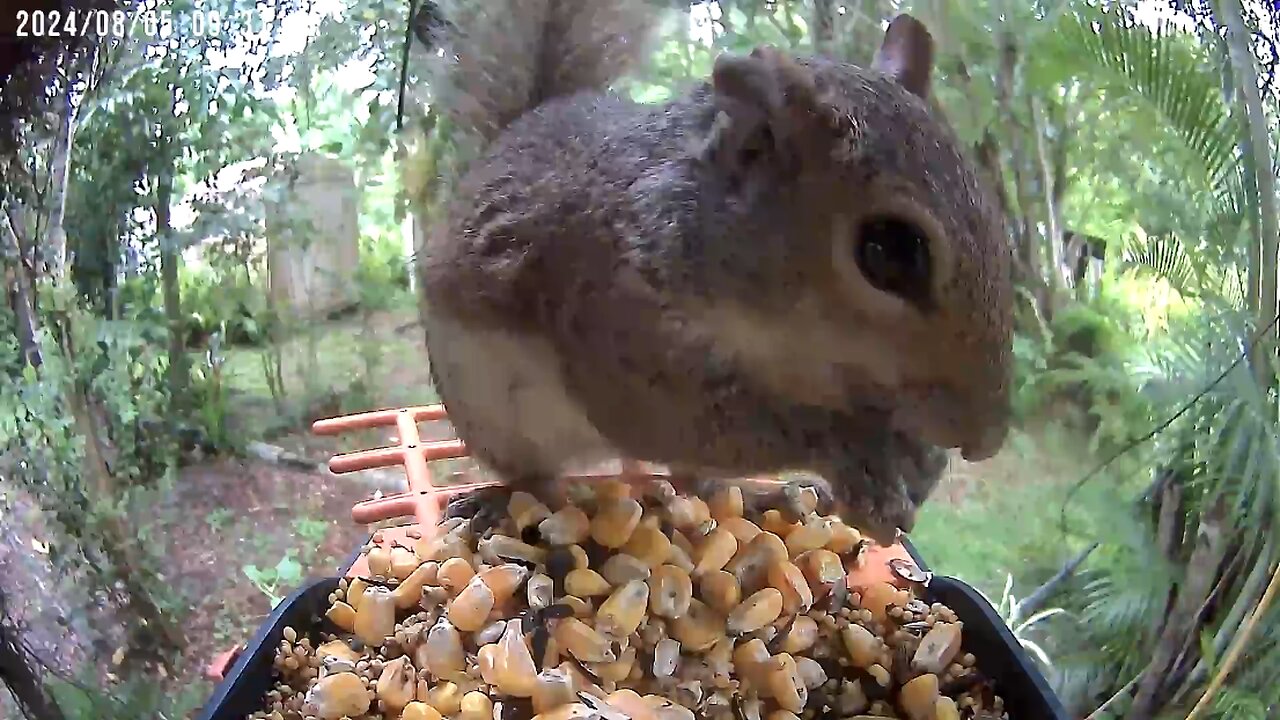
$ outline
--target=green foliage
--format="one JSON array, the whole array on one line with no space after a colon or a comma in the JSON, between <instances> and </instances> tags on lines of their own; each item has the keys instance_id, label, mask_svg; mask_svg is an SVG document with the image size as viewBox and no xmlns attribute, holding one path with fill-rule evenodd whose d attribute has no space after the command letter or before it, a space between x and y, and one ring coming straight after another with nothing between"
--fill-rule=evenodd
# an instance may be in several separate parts
<instances>
[{"instance_id":1,"label":"green foliage","mask_svg":"<svg viewBox=\"0 0 1280 720\"><path fill-rule=\"evenodd\" d=\"M136 720L140 718L154 718L158 720L176 720L187 717L201 707L210 689L205 681L197 682L176 691L149 678L128 678L109 688L98 688L96 678L86 677L80 679L55 677L48 680L49 689L62 712L65 720Z\"/></svg>"},{"instance_id":2,"label":"green foliage","mask_svg":"<svg viewBox=\"0 0 1280 720\"><path fill-rule=\"evenodd\" d=\"M253 583L256 588L270 599L272 609L284 599L285 594L291 591L302 581L304 569L296 558L296 552L291 550L286 552L273 568L261 568L252 564L242 565L242 572Z\"/></svg>"}]
</instances>

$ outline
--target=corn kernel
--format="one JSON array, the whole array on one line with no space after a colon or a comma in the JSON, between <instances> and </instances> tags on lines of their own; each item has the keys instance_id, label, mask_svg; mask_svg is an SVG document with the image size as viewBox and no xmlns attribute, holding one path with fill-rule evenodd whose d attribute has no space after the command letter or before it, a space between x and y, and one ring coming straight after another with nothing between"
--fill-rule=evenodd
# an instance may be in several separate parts
<instances>
[{"instance_id":1,"label":"corn kernel","mask_svg":"<svg viewBox=\"0 0 1280 720\"><path fill-rule=\"evenodd\" d=\"M485 692L472 691L464 694L460 703L462 720L492 720L493 702Z\"/></svg>"},{"instance_id":2,"label":"corn kernel","mask_svg":"<svg viewBox=\"0 0 1280 720\"><path fill-rule=\"evenodd\" d=\"M960 714L955 701L951 697L942 696L936 700L934 710L934 720L960 720Z\"/></svg>"},{"instance_id":3,"label":"corn kernel","mask_svg":"<svg viewBox=\"0 0 1280 720\"><path fill-rule=\"evenodd\" d=\"M799 567L789 561L781 561L772 565L769 570L768 579L771 586L779 590L783 596L783 608L789 613L805 612L812 606L814 598L807 581Z\"/></svg>"},{"instance_id":4,"label":"corn kernel","mask_svg":"<svg viewBox=\"0 0 1280 720\"><path fill-rule=\"evenodd\" d=\"M700 598L714 609L726 615L733 611L740 603L742 598L741 588L736 577L728 572L722 570L704 574L699 580L699 590Z\"/></svg>"},{"instance_id":5,"label":"corn kernel","mask_svg":"<svg viewBox=\"0 0 1280 720\"><path fill-rule=\"evenodd\" d=\"M402 581L409 577L412 572L422 563L410 549L400 546L396 546L391 549L389 570L390 576Z\"/></svg>"},{"instance_id":6,"label":"corn kernel","mask_svg":"<svg viewBox=\"0 0 1280 720\"><path fill-rule=\"evenodd\" d=\"M744 500L741 487L733 484L722 488L713 495L711 500L708 504L710 513L713 518L721 522L730 518L741 518L744 511Z\"/></svg>"},{"instance_id":7,"label":"corn kernel","mask_svg":"<svg viewBox=\"0 0 1280 720\"><path fill-rule=\"evenodd\" d=\"M783 709L796 713L802 712L807 701L808 691L800 677L795 661L791 655L783 653L776 656L766 665L766 679L767 687L778 705Z\"/></svg>"},{"instance_id":8,"label":"corn kernel","mask_svg":"<svg viewBox=\"0 0 1280 720\"><path fill-rule=\"evenodd\" d=\"M353 609L358 610L360 601L369 586L362 578L354 578L351 581L345 593L345 602L350 605Z\"/></svg>"},{"instance_id":9,"label":"corn kernel","mask_svg":"<svg viewBox=\"0 0 1280 720\"><path fill-rule=\"evenodd\" d=\"M441 617L430 629L425 640L419 648L421 661L419 665L427 669L437 678L453 680L466 673L466 659L461 636L455 627L445 617Z\"/></svg>"},{"instance_id":10,"label":"corn kernel","mask_svg":"<svg viewBox=\"0 0 1280 720\"><path fill-rule=\"evenodd\" d=\"M887 618L889 609L892 606L904 605L907 601L907 593L889 583L883 582L876 582L863 589L861 596L861 608L871 611L876 621L884 623Z\"/></svg>"},{"instance_id":11,"label":"corn kernel","mask_svg":"<svg viewBox=\"0 0 1280 720\"><path fill-rule=\"evenodd\" d=\"M617 659L610 646L609 640L595 629L575 617L559 620L552 633L558 645L581 662L611 662Z\"/></svg>"},{"instance_id":12,"label":"corn kernel","mask_svg":"<svg viewBox=\"0 0 1280 720\"><path fill-rule=\"evenodd\" d=\"M632 720L655 720L654 710L643 698L634 691L629 689L620 689L610 694L605 700L608 704Z\"/></svg>"},{"instance_id":13,"label":"corn kernel","mask_svg":"<svg viewBox=\"0 0 1280 720\"><path fill-rule=\"evenodd\" d=\"M852 623L841 629L841 638L850 660L855 667L866 668L875 663L880 656L884 648L884 643L865 627L855 623Z\"/></svg>"},{"instance_id":14,"label":"corn kernel","mask_svg":"<svg viewBox=\"0 0 1280 720\"><path fill-rule=\"evenodd\" d=\"M533 546L515 538L503 535L492 535L477 542L478 551L482 558L493 564L499 564L513 560L539 564L545 562L547 553L545 549Z\"/></svg>"},{"instance_id":15,"label":"corn kernel","mask_svg":"<svg viewBox=\"0 0 1280 720\"><path fill-rule=\"evenodd\" d=\"M784 539L798 526L785 518L779 510L773 509L765 511L762 515L760 525L764 531L770 532Z\"/></svg>"},{"instance_id":16,"label":"corn kernel","mask_svg":"<svg viewBox=\"0 0 1280 720\"><path fill-rule=\"evenodd\" d=\"M817 590L825 590L835 583L847 581L847 574L843 564L840 559L834 552L824 549L816 549L796 557L796 563L800 566L812 589Z\"/></svg>"},{"instance_id":17,"label":"corn kernel","mask_svg":"<svg viewBox=\"0 0 1280 720\"><path fill-rule=\"evenodd\" d=\"M961 648L961 630L958 625L950 623L936 623L921 640L912 659L912 667L925 672L939 674L951 663Z\"/></svg>"},{"instance_id":18,"label":"corn kernel","mask_svg":"<svg viewBox=\"0 0 1280 720\"><path fill-rule=\"evenodd\" d=\"M940 696L938 679L936 675L926 673L909 681L900 689L898 701L903 710L911 720L934 720L936 704Z\"/></svg>"},{"instance_id":19,"label":"corn kernel","mask_svg":"<svg viewBox=\"0 0 1280 720\"><path fill-rule=\"evenodd\" d=\"M785 537L785 543L790 556L795 557L805 552L823 547L831 540L833 533L826 520L818 517L814 517L803 525L797 527Z\"/></svg>"},{"instance_id":20,"label":"corn kernel","mask_svg":"<svg viewBox=\"0 0 1280 720\"><path fill-rule=\"evenodd\" d=\"M671 552L672 542L659 528L650 526L641 526L634 531L631 537L622 548L622 552L637 558L651 567L655 567L666 562Z\"/></svg>"},{"instance_id":21,"label":"corn kernel","mask_svg":"<svg viewBox=\"0 0 1280 720\"><path fill-rule=\"evenodd\" d=\"M508 514L514 521L517 529L522 532L528 527L539 523L551 514L549 509L532 495L521 491L516 491L511 494L508 504Z\"/></svg>"},{"instance_id":22,"label":"corn kernel","mask_svg":"<svg viewBox=\"0 0 1280 720\"><path fill-rule=\"evenodd\" d=\"M448 605L447 616L456 628L464 632L474 632L482 628L495 604L495 598L492 590L478 577L474 577Z\"/></svg>"},{"instance_id":23,"label":"corn kernel","mask_svg":"<svg viewBox=\"0 0 1280 720\"><path fill-rule=\"evenodd\" d=\"M443 716L433 707L423 702L415 701L405 706L401 713L400 720L442 720Z\"/></svg>"},{"instance_id":24,"label":"corn kernel","mask_svg":"<svg viewBox=\"0 0 1280 720\"><path fill-rule=\"evenodd\" d=\"M585 549L579 545L575 544L569 546L569 550L574 560L574 569L585 569L589 567L590 561Z\"/></svg>"},{"instance_id":25,"label":"corn kernel","mask_svg":"<svg viewBox=\"0 0 1280 720\"><path fill-rule=\"evenodd\" d=\"M687 613L674 619L671 626L672 634L687 651L701 652L711 647L725 632L725 621L723 617L695 598L691 601Z\"/></svg>"},{"instance_id":26,"label":"corn kernel","mask_svg":"<svg viewBox=\"0 0 1280 720\"><path fill-rule=\"evenodd\" d=\"M696 497L678 496L671 501L668 507L668 515L675 527L682 530L691 530L701 525L711 518L710 510L705 502Z\"/></svg>"},{"instance_id":27,"label":"corn kernel","mask_svg":"<svg viewBox=\"0 0 1280 720\"><path fill-rule=\"evenodd\" d=\"M517 697L530 697L533 693L538 672L529 647L521 631L521 622L517 620L510 620L499 644L499 652L497 664L497 686L501 692Z\"/></svg>"},{"instance_id":28,"label":"corn kernel","mask_svg":"<svg viewBox=\"0 0 1280 720\"><path fill-rule=\"evenodd\" d=\"M629 497L619 497L603 503L591 522L591 537L601 546L612 549L622 547L630 538L640 521L643 509L639 502Z\"/></svg>"},{"instance_id":29,"label":"corn kernel","mask_svg":"<svg viewBox=\"0 0 1280 720\"><path fill-rule=\"evenodd\" d=\"M713 571L719 570L726 565L738 550L737 541L733 534L725 530L717 528L708 535L695 549L695 553L693 557L695 564L693 575L697 577Z\"/></svg>"},{"instance_id":30,"label":"corn kernel","mask_svg":"<svg viewBox=\"0 0 1280 720\"><path fill-rule=\"evenodd\" d=\"M422 588L428 584L437 582L438 563L432 562L426 562L421 564L402 582L392 591L397 610L407 610L418 604L422 596Z\"/></svg>"},{"instance_id":31,"label":"corn kernel","mask_svg":"<svg viewBox=\"0 0 1280 720\"><path fill-rule=\"evenodd\" d=\"M378 700L392 713L398 712L414 699L416 690L416 675L408 657L402 656L386 664L383 669L377 681L375 690Z\"/></svg>"},{"instance_id":32,"label":"corn kernel","mask_svg":"<svg viewBox=\"0 0 1280 720\"><path fill-rule=\"evenodd\" d=\"M529 575L529 570L523 566L512 562L493 566L480 571L477 576L489 587L495 597L495 603L503 603L512 597L515 591L525 580Z\"/></svg>"},{"instance_id":33,"label":"corn kernel","mask_svg":"<svg viewBox=\"0 0 1280 720\"><path fill-rule=\"evenodd\" d=\"M773 622L781 614L783 607L783 595L776 588L765 588L747 598L728 615L726 629L733 634L745 634L759 629Z\"/></svg>"},{"instance_id":34,"label":"corn kernel","mask_svg":"<svg viewBox=\"0 0 1280 720\"><path fill-rule=\"evenodd\" d=\"M603 576L593 570L587 569L576 569L569 572L565 579L565 590L569 594L583 598L595 597L608 594L613 588Z\"/></svg>"},{"instance_id":35,"label":"corn kernel","mask_svg":"<svg viewBox=\"0 0 1280 720\"><path fill-rule=\"evenodd\" d=\"M595 676L607 682L620 683L627 679L634 667L637 653L635 647L627 647L619 656L617 661L602 663L589 663L588 668Z\"/></svg>"},{"instance_id":36,"label":"corn kernel","mask_svg":"<svg viewBox=\"0 0 1280 720\"><path fill-rule=\"evenodd\" d=\"M654 650L653 672L656 677L670 677L674 675L680 659L680 642L671 638L665 638L657 643Z\"/></svg>"},{"instance_id":37,"label":"corn kernel","mask_svg":"<svg viewBox=\"0 0 1280 720\"><path fill-rule=\"evenodd\" d=\"M444 682L430 689L426 696L425 701L443 715L454 715L461 711L462 692L459 686L453 682Z\"/></svg>"},{"instance_id":38,"label":"corn kernel","mask_svg":"<svg viewBox=\"0 0 1280 720\"><path fill-rule=\"evenodd\" d=\"M635 631L644 618L649 599L649 588L646 582L639 580L634 580L616 589L601 606L596 617L596 626L601 632L619 638L628 636Z\"/></svg>"},{"instance_id":39,"label":"corn kernel","mask_svg":"<svg viewBox=\"0 0 1280 720\"><path fill-rule=\"evenodd\" d=\"M762 587L767 580L767 570L774 563L789 558L783 539L772 532L765 531L758 534L745 546L741 548L735 557L731 560L726 569L737 577L744 590L754 591Z\"/></svg>"},{"instance_id":40,"label":"corn kernel","mask_svg":"<svg viewBox=\"0 0 1280 720\"><path fill-rule=\"evenodd\" d=\"M862 538L859 531L839 520L831 521L832 538L826 543L825 548L842 556L852 553L859 548L862 542Z\"/></svg>"},{"instance_id":41,"label":"corn kernel","mask_svg":"<svg viewBox=\"0 0 1280 720\"><path fill-rule=\"evenodd\" d=\"M693 596L693 584L688 572L673 565L662 565L656 569L649 580L650 592L649 597L651 610L657 616L672 619L683 615L688 609Z\"/></svg>"},{"instance_id":42,"label":"corn kernel","mask_svg":"<svg viewBox=\"0 0 1280 720\"><path fill-rule=\"evenodd\" d=\"M371 587L365 592L360 608L356 613L354 624L354 634L367 645L378 646L395 633L395 601L390 591L382 587Z\"/></svg>"},{"instance_id":43,"label":"corn kernel","mask_svg":"<svg viewBox=\"0 0 1280 720\"><path fill-rule=\"evenodd\" d=\"M541 573L534 573L526 585L526 600L531 609L542 609L548 607L554 599L554 581L548 575Z\"/></svg>"},{"instance_id":44,"label":"corn kernel","mask_svg":"<svg viewBox=\"0 0 1280 720\"><path fill-rule=\"evenodd\" d=\"M457 595L471 580L475 573L471 565L465 558L456 557L447 560L439 565L437 574L439 585L449 591L451 595Z\"/></svg>"},{"instance_id":45,"label":"corn kernel","mask_svg":"<svg viewBox=\"0 0 1280 720\"><path fill-rule=\"evenodd\" d=\"M573 505L567 505L540 522L538 526L540 537L546 542L553 545L576 545L582 543L590 536L590 520L584 511Z\"/></svg>"},{"instance_id":46,"label":"corn kernel","mask_svg":"<svg viewBox=\"0 0 1280 720\"><path fill-rule=\"evenodd\" d=\"M751 521L743 517L731 517L719 520L719 527L727 530L732 533L739 542L740 546L744 545L762 531L761 528Z\"/></svg>"},{"instance_id":47,"label":"corn kernel","mask_svg":"<svg viewBox=\"0 0 1280 720\"><path fill-rule=\"evenodd\" d=\"M344 631L349 633L354 632L356 616L356 612L351 606L341 600L333 603L326 613L326 617L338 627Z\"/></svg>"},{"instance_id":48,"label":"corn kernel","mask_svg":"<svg viewBox=\"0 0 1280 720\"><path fill-rule=\"evenodd\" d=\"M365 558L371 575L386 577L390 575L391 555L390 549L382 545L378 545L367 552Z\"/></svg>"},{"instance_id":49,"label":"corn kernel","mask_svg":"<svg viewBox=\"0 0 1280 720\"><path fill-rule=\"evenodd\" d=\"M781 650L795 656L801 654L813 646L817 641L819 630L817 622L807 615L801 615L795 618L782 642Z\"/></svg>"},{"instance_id":50,"label":"corn kernel","mask_svg":"<svg viewBox=\"0 0 1280 720\"><path fill-rule=\"evenodd\" d=\"M610 585L616 587L634 580L646 580L651 574L651 569L649 565L637 558L627 554L620 553L614 555L604 562L600 569L600 573Z\"/></svg>"}]
</instances>

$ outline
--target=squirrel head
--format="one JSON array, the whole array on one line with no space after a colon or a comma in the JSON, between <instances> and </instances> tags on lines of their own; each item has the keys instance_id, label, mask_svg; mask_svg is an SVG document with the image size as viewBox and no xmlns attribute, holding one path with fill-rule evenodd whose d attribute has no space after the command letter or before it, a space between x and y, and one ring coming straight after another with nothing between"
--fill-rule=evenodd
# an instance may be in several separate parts
<instances>
[{"instance_id":1,"label":"squirrel head","mask_svg":"<svg viewBox=\"0 0 1280 720\"><path fill-rule=\"evenodd\" d=\"M959 448L968 460L988 458L1001 446L1008 426L1012 312L1009 245L993 191L968 160L958 138L928 102L933 50L930 34L918 20L902 14L891 22L871 69L815 58L794 58L764 46L745 56L728 54L717 58L709 87L717 115L700 159L716 205L715 228L703 227L723 241L709 243L716 291L702 294L717 340L762 380L794 400L842 408L870 407L886 413L895 428L936 447Z\"/></svg>"}]
</instances>

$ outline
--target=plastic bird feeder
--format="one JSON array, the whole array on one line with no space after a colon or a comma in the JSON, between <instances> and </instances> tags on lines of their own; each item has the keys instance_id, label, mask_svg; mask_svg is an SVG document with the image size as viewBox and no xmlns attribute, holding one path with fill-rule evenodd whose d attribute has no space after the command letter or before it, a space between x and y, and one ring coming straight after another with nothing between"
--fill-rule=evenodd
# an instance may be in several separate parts
<instances>
[{"instance_id":1,"label":"plastic bird feeder","mask_svg":"<svg viewBox=\"0 0 1280 720\"><path fill-rule=\"evenodd\" d=\"M365 525L404 518L404 523L374 531L369 541L380 546L408 545L434 533L448 503L458 496L496 485L492 482L438 483L428 464L436 461L469 457L461 440L423 441L418 424L449 419L442 404L365 412L316 421L311 430L318 435L338 435L366 429L395 427L398 445L334 455L327 465L335 475L396 466L404 467L408 490L355 504L351 513L352 521ZM995 682L1011 720L1068 720L1065 712L1045 680L1001 618L977 590L954 578L933 575L905 537L888 547L873 545L864 551L861 563L849 569L849 586L856 588L887 581L903 588L911 587L928 602L940 602L953 609L964 623L964 650L978 656L983 673ZM272 661L285 627L335 630L324 617L328 595L337 587L340 577L352 578L368 575L364 553L358 547L335 576L310 580L277 606L247 644L217 656L207 670L210 678L221 681L200 715L201 720L239 720L260 709L263 698L272 685ZM621 473L574 475L563 478L570 483L617 477L631 482L666 477L643 463L623 461ZM779 480L759 478L746 483L779 484Z\"/></svg>"}]
</instances>

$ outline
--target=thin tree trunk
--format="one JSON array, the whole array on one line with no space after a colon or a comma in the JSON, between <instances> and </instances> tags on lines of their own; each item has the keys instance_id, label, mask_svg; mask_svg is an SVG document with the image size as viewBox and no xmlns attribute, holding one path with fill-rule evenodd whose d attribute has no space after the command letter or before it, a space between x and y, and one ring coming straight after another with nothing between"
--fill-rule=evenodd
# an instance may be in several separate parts
<instances>
[{"instance_id":1,"label":"thin tree trunk","mask_svg":"<svg viewBox=\"0 0 1280 720\"><path fill-rule=\"evenodd\" d=\"M172 408L176 416L180 417L186 406L186 386L188 377L178 272L181 256L171 232L170 219L170 207L174 182L172 168L168 167L162 173L158 189L155 208L161 267L161 283L164 309L169 331L167 384Z\"/></svg>"},{"instance_id":2,"label":"thin tree trunk","mask_svg":"<svg viewBox=\"0 0 1280 720\"><path fill-rule=\"evenodd\" d=\"M1227 30L1226 42L1235 82L1245 107L1245 130L1251 147L1241 149L1251 151L1257 192L1256 242L1260 252L1259 321L1263 326L1277 314L1277 263L1280 258L1280 226L1276 182L1267 122L1258 86L1257 68L1250 47L1250 35L1244 23L1241 0L1217 0L1217 10L1220 20ZM1271 334L1258 343L1253 365L1259 384L1270 387L1275 379L1273 364L1276 358L1275 334Z\"/></svg>"},{"instance_id":3,"label":"thin tree trunk","mask_svg":"<svg viewBox=\"0 0 1280 720\"><path fill-rule=\"evenodd\" d=\"M39 333L39 320L36 310L35 289L24 244L10 221L8 212L0 212L0 223L3 227L4 238L16 256L16 266L12 270L12 278L5 278L11 286L11 304L17 323L18 336L20 347L28 364L38 368L43 364L42 352L38 341Z\"/></svg>"},{"instance_id":4,"label":"thin tree trunk","mask_svg":"<svg viewBox=\"0 0 1280 720\"><path fill-rule=\"evenodd\" d=\"M64 277L67 261L67 239L64 224L70 161L76 125L76 114L72 96L68 90L65 94L58 132L52 147L53 159L50 172L51 194L49 198L50 212L46 234L46 249L45 256L51 276L59 280Z\"/></svg>"},{"instance_id":5,"label":"thin tree trunk","mask_svg":"<svg viewBox=\"0 0 1280 720\"><path fill-rule=\"evenodd\" d=\"M5 612L4 593L0 590L0 678L18 704L20 712L30 720L64 720L65 715L40 678L35 659L31 657L22 643L18 630Z\"/></svg>"},{"instance_id":6,"label":"thin tree trunk","mask_svg":"<svg viewBox=\"0 0 1280 720\"><path fill-rule=\"evenodd\" d=\"M834 49L835 27L835 0L814 0L813 8L812 35L816 54L824 56L831 57Z\"/></svg>"},{"instance_id":7,"label":"thin tree trunk","mask_svg":"<svg viewBox=\"0 0 1280 720\"><path fill-rule=\"evenodd\" d=\"M1056 301L1061 275L1061 254L1059 250L1061 233L1055 183L1058 173L1052 164L1046 138L1047 124L1042 103L1033 97L1029 102L1031 108L1038 160L1040 165L1046 210L1047 230L1045 247L1047 256L1046 289L1046 300L1050 305L1049 315L1052 316L1052 304Z\"/></svg>"},{"instance_id":8,"label":"thin tree trunk","mask_svg":"<svg viewBox=\"0 0 1280 720\"><path fill-rule=\"evenodd\" d=\"M1176 598L1153 652L1152 660L1144 672L1134 699L1126 716L1126 720L1149 720L1154 717L1168 699L1172 689L1165 686L1166 677L1190 635L1197 632L1200 621L1200 613L1213 586L1228 546L1228 536L1220 522L1223 509L1220 503L1203 516L1193 552L1185 568L1185 575L1179 584Z\"/></svg>"}]
</instances>

